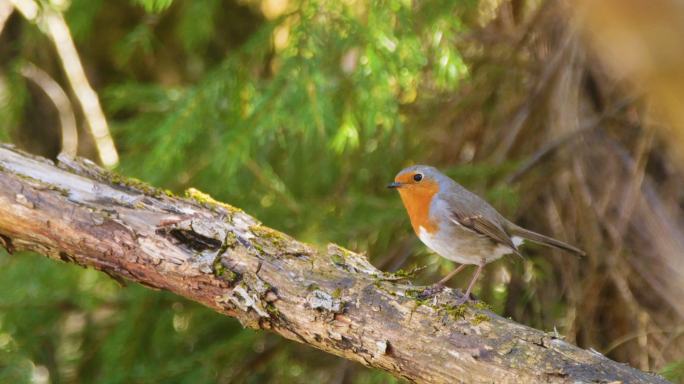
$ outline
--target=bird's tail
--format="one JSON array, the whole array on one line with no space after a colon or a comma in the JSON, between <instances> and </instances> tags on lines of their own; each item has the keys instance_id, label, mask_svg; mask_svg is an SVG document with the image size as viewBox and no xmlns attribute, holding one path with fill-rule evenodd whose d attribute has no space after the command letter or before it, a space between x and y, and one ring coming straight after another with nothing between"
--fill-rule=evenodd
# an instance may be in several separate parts
<instances>
[{"instance_id":1,"label":"bird's tail","mask_svg":"<svg viewBox=\"0 0 684 384\"><path fill-rule=\"evenodd\" d=\"M568 244L550 237L525 229L514 224L510 223L510 227L508 229L511 235L520 237L542 245L555 248L582 256L586 256L586 253L580 249Z\"/></svg>"}]
</instances>

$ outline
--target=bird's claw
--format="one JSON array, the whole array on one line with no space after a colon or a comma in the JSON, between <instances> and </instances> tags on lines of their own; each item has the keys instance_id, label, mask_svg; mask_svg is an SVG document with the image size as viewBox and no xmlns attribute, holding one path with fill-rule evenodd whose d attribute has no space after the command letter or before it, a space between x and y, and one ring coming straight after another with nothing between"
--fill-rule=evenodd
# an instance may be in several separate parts
<instances>
[{"instance_id":1,"label":"bird's claw","mask_svg":"<svg viewBox=\"0 0 684 384\"><path fill-rule=\"evenodd\" d=\"M439 284L434 284L428 287L424 290L418 296L419 299L423 300L431 297L439 293L444 290L445 286L442 284L437 283Z\"/></svg>"},{"instance_id":2,"label":"bird's claw","mask_svg":"<svg viewBox=\"0 0 684 384\"><path fill-rule=\"evenodd\" d=\"M469 295L462 294L461 297L456 300L455 304L458 306L462 305L469 302L475 302L478 300L477 299L472 297L472 294L467 294Z\"/></svg>"}]
</instances>

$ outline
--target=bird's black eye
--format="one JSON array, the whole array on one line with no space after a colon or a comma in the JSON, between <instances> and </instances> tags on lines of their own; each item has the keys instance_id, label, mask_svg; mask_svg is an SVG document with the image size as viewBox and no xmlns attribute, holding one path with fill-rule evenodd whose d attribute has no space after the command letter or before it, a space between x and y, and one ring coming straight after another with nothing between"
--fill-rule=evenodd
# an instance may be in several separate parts
<instances>
[{"instance_id":1,"label":"bird's black eye","mask_svg":"<svg viewBox=\"0 0 684 384\"><path fill-rule=\"evenodd\" d=\"M419 182L423 179L423 175L419 173L418 173L413 176L414 181Z\"/></svg>"}]
</instances>

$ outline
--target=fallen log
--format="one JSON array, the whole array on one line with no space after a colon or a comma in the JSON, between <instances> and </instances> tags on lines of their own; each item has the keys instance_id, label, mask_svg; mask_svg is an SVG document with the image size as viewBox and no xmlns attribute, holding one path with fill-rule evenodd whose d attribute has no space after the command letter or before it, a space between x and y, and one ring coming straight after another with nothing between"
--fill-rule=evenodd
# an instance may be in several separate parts
<instances>
[{"instance_id":1,"label":"fallen log","mask_svg":"<svg viewBox=\"0 0 684 384\"><path fill-rule=\"evenodd\" d=\"M104 170L87 160L62 157L57 163L2 145L0 149L0 244L10 252L29 250L63 261L97 269L117 279L125 279L157 289L168 290L239 320L246 327L268 330L282 336L412 381L425 383L484 382L550 382L554 383L589 382L666 383L664 379L613 361L592 350L583 350L564 341L559 335L530 328L493 314L481 303L455 305L459 295L448 288L428 301L418 298L424 288L412 285L402 276L380 272L362 255L332 244L322 251L263 225L243 211L191 189L184 198Z\"/></svg>"}]
</instances>

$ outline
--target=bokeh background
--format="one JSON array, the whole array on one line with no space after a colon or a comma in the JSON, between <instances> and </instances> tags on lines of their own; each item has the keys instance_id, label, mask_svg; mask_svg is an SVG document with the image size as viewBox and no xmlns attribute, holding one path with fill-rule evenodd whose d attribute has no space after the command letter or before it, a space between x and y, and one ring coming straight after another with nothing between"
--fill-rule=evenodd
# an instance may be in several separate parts
<instances>
[{"instance_id":1,"label":"bokeh background","mask_svg":"<svg viewBox=\"0 0 684 384\"><path fill-rule=\"evenodd\" d=\"M455 266L426 251L413 234L398 197L384 188L398 170L415 162L437 165L522 226L577 244L590 254L581 259L533 246L525 248L526 259L506 258L488 266L475 292L500 314L537 328L561 333L571 342L603 353L612 358L684 383L684 7L677 0L420 0L0 0L0 140L53 159L61 151L77 153L178 194L193 186L242 208L270 226L321 247L330 241L367 254L374 265L386 271L424 266L415 283L432 283ZM229 383L384 383L397 381L390 376L263 332L242 329L238 322L171 294L132 285L123 288L105 275L31 254L8 255L0 250L0 383ZM470 276L466 272L450 283L463 288Z\"/></svg>"}]
</instances>

